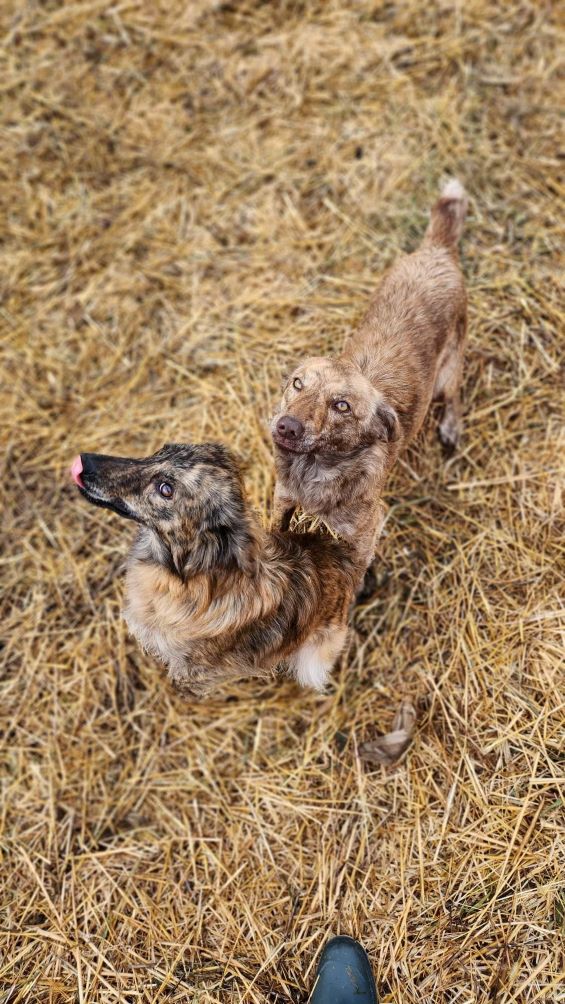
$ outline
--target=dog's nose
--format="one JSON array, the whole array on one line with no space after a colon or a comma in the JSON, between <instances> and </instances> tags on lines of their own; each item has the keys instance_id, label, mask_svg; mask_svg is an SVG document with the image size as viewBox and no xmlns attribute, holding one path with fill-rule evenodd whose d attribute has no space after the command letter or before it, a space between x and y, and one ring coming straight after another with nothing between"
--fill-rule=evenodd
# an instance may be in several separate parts
<instances>
[{"instance_id":1,"label":"dog's nose","mask_svg":"<svg viewBox=\"0 0 565 1004\"><path fill-rule=\"evenodd\" d=\"M83 484L81 476L83 469L81 455L75 457L72 463L70 470L70 474L72 479L79 487L83 487Z\"/></svg>"},{"instance_id":2,"label":"dog's nose","mask_svg":"<svg viewBox=\"0 0 565 1004\"><path fill-rule=\"evenodd\" d=\"M282 436L288 439L300 440L304 434L304 427L300 420L289 415L285 415L277 423L277 432Z\"/></svg>"}]
</instances>

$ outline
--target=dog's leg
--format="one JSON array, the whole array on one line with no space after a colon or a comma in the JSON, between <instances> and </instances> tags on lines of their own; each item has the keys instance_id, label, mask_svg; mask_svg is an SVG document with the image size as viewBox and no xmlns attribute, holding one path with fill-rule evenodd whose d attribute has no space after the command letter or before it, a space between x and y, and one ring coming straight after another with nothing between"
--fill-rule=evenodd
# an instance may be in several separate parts
<instances>
[{"instance_id":1,"label":"dog's leg","mask_svg":"<svg viewBox=\"0 0 565 1004\"><path fill-rule=\"evenodd\" d=\"M457 323L454 341L450 345L445 354L437 374L433 396L435 400L443 400L444 404L442 415L438 429L438 434L440 441L446 450L453 451L458 445L462 429L462 413L460 395L460 388L462 376L464 346L466 327L466 317L462 316Z\"/></svg>"},{"instance_id":2,"label":"dog's leg","mask_svg":"<svg viewBox=\"0 0 565 1004\"><path fill-rule=\"evenodd\" d=\"M452 453L457 447L461 438L462 424L462 418L460 398L458 391L452 396L445 400L442 416L438 429L438 435L441 443L445 450Z\"/></svg>"},{"instance_id":3,"label":"dog's leg","mask_svg":"<svg viewBox=\"0 0 565 1004\"><path fill-rule=\"evenodd\" d=\"M359 563L368 566L374 559L378 542L382 532L386 514L386 507L380 498L370 498L358 504L356 510L352 512L351 506L336 507L328 520L328 525L337 535L347 541L354 549Z\"/></svg>"},{"instance_id":4,"label":"dog's leg","mask_svg":"<svg viewBox=\"0 0 565 1004\"><path fill-rule=\"evenodd\" d=\"M319 692L323 692L326 687L330 673L342 649L346 639L347 629L342 626L334 626L317 633L311 640L307 641L295 654L292 660L292 669L297 682L304 687L310 687Z\"/></svg>"},{"instance_id":5,"label":"dog's leg","mask_svg":"<svg viewBox=\"0 0 565 1004\"><path fill-rule=\"evenodd\" d=\"M284 531L288 530L292 516L294 512L296 503L289 495L285 494L277 481L275 488L273 501L271 525L273 530Z\"/></svg>"},{"instance_id":6,"label":"dog's leg","mask_svg":"<svg viewBox=\"0 0 565 1004\"><path fill-rule=\"evenodd\" d=\"M169 678L175 690L183 697L189 700L198 701L206 698L214 689L215 684L223 678L219 672L214 673L207 667L190 664L181 657L169 663Z\"/></svg>"},{"instance_id":7,"label":"dog's leg","mask_svg":"<svg viewBox=\"0 0 565 1004\"><path fill-rule=\"evenodd\" d=\"M169 663L169 679L174 689L183 697L192 701L201 701L211 696L220 688L237 680L244 680L250 678L269 679L272 675L269 669L260 667L243 662L219 660L216 665L198 665L186 660L179 660L174 663Z\"/></svg>"}]
</instances>

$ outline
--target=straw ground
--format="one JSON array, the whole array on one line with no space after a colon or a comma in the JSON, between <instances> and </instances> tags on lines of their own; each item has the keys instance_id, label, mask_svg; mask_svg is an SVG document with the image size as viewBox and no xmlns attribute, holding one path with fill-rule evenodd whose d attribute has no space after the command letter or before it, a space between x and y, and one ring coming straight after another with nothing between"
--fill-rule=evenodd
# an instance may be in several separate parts
<instances>
[{"instance_id":1,"label":"straw ground","mask_svg":"<svg viewBox=\"0 0 565 1004\"><path fill-rule=\"evenodd\" d=\"M531 1004L559 1000L563 961L563 720L562 356L557 253L563 209L557 164L557 8L550 3L360 3L50 2L3 5L1 322L3 329L3 623L0 983L4 1002L304 1002L320 948L331 931L359 936L372 957L384 1003ZM265 514L274 480L266 421L276 400L281 373L303 354L337 349L363 309L376 277L399 251L416 246L443 174L461 176L473 200L462 253L470 291L470 336L464 387L466 420L463 449L447 463L441 458L432 421L394 474L374 593L356 609L351 644L328 697L305 695L290 683L238 686L203 706L184 704L166 685L162 671L127 638L121 616L121 568L132 528L78 500L65 472L77 449L145 455L166 441L224 439L248 460L248 493ZM366 764L360 746L388 730L401 698L417 705L415 742L395 769Z\"/></svg>"}]
</instances>

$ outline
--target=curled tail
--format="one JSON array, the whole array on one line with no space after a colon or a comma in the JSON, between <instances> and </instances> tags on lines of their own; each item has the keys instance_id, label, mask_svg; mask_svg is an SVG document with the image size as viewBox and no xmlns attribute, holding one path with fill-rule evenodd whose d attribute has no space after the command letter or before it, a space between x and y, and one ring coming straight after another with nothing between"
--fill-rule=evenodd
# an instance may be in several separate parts
<instances>
[{"instance_id":1,"label":"curled tail","mask_svg":"<svg viewBox=\"0 0 565 1004\"><path fill-rule=\"evenodd\" d=\"M455 250L461 236L468 205L466 193L461 183L456 179L450 179L443 187L440 197L434 205L431 212L431 218L424 239L424 243L443 246Z\"/></svg>"}]
</instances>

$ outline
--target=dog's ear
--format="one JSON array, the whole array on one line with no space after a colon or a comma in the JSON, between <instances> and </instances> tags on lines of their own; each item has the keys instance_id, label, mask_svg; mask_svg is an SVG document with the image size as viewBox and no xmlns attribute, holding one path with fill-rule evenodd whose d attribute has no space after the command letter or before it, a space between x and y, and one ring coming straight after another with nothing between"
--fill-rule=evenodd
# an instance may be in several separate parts
<instances>
[{"instance_id":1,"label":"dog's ear","mask_svg":"<svg viewBox=\"0 0 565 1004\"><path fill-rule=\"evenodd\" d=\"M247 527L242 527L233 543L233 557L235 562L244 574L251 577L257 572L258 547L258 543L253 533L249 531Z\"/></svg>"},{"instance_id":2,"label":"dog's ear","mask_svg":"<svg viewBox=\"0 0 565 1004\"><path fill-rule=\"evenodd\" d=\"M371 431L375 439L384 442L394 442L399 438L400 432L400 425L398 415L395 409L388 402L381 401L376 407L374 411L371 423Z\"/></svg>"},{"instance_id":3,"label":"dog's ear","mask_svg":"<svg viewBox=\"0 0 565 1004\"><path fill-rule=\"evenodd\" d=\"M221 509L208 514L207 525L186 541L183 538L171 541L170 550L174 567L181 578L185 579L199 573L209 574L222 569L227 570L237 568L250 577L256 572L259 549L259 545L253 524L243 506L238 511L230 514Z\"/></svg>"},{"instance_id":4,"label":"dog's ear","mask_svg":"<svg viewBox=\"0 0 565 1004\"><path fill-rule=\"evenodd\" d=\"M238 526L222 524L203 530L189 548L179 546L171 548L174 566L181 578L185 579L199 573L209 574L220 569L229 569L235 566L249 576L255 572L257 559L257 542L246 524L243 522Z\"/></svg>"}]
</instances>

